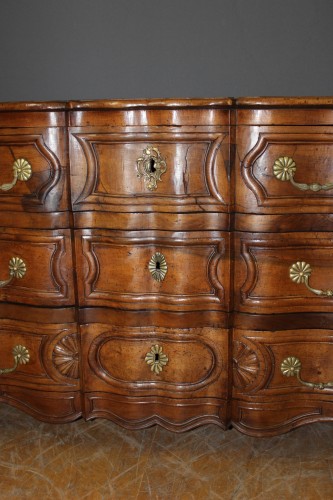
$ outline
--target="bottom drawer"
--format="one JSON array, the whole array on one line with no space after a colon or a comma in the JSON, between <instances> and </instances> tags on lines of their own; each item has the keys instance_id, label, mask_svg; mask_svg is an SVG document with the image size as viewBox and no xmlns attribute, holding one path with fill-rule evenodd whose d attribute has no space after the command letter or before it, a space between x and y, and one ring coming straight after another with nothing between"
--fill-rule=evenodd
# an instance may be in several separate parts
<instances>
[{"instance_id":1,"label":"bottom drawer","mask_svg":"<svg viewBox=\"0 0 333 500\"><path fill-rule=\"evenodd\" d=\"M233 348L233 423L240 430L253 435L268 434L277 434L306 423L322 420L333 420L333 331L317 329L308 330L260 331L236 330L234 331Z\"/></svg>"},{"instance_id":2,"label":"bottom drawer","mask_svg":"<svg viewBox=\"0 0 333 500\"><path fill-rule=\"evenodd\" d=\"M66 421L76 418L81 415L79 395L80 388L79 379L79 340L75 323L45 323L37 319L25 321L9 318L0 320L0 400L7 402L43 420ZM47 316L47 310L40 313L43 317ZM24 316L24 311L20 311L20 315Z\"/></svg>"},{"instance_id":3,"label":"bottom drawer","mask_svg":"<svg viewBox=\"0 0 333 500\"><path fill-rule=\"evenodd\" d=\"M333 394L333 331L321 330L291 330L268 332L235 330L233 346L233 392L234 398L243 395L254 395L263 397L303 393L318 394L329 393Z\"/></svg>"},{"instance_id":4,"label":"bottom drawer","mask_svg":"<svg viewBox=\"0 0 333 500\"><path fill-rule=\"evenodd\" d=\"M131 397L136 399L131 420L148 419L157 414L162 418L164 413L173 404L155 403L172 397L174 407L173 414L174 422L181 416L180 399L191 399L191 404L201 408L196 415L208 415L209 411L203 410L204 400L209 404L215 397L214 406L219 407L217 400L227 400L228 356L228 335L225 329L208 327L183 329L155 327L119 327L102 324L81 325L81 332L84 388L86 395L86 401L98 401L98 408L89 403L86 407L86 417L89 418L97 414L102 414L111 418L113 413L110 409L111 400L123 398L124 419L127 419L129 404L126 398ZM201 398L201 403L193 401ZM105 401L105 408L100 401ZM179 403L179 410L175 409ZM184 420L188 418L184 413Z\"/></svg>"}]
</instances>

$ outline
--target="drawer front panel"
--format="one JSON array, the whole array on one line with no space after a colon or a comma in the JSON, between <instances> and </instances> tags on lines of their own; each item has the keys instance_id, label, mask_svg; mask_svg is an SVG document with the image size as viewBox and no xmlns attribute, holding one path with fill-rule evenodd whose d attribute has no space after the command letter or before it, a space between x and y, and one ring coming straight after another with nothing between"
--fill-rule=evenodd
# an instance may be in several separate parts
<instances>
[{"instance_id":1,"label":"drawer front panel","mask_svg":"<svg viewBox=\"0 0 333 500\"><path fill-rule=\"evenodd\" d=\"M0 288L0 301L35 305L48 306L70 305L74 304L74 294L73 271L70 230L58 230L54 231L44 230L39 231L27 230L12 230L8 229L0 232L0 271L1 275Z\"/></svg>"},{"instance_id":2,"label":"drawer front panel","mask_svg":"<svg viewBox=\"0 0 333 500\"><path fill-rule=\"evenodd\" d=\"M247 150L240 145L240 155L242 159L240 166L240 175L237 181L237 211L244 211L274 213L284 212L297 213L326 213L332 211L333 201L333 128L312 128L310 133L299 128L290 129L278 127L261 129L254 127L241 129L240 136L240 143L247 142L251 137L251 145Z\"/></svg>"},{"instance_id":3,"label":"drawer front panel","mask_svg":"<svg viewBox=\"0 0 333 500\"><path fill-rule=\"evenodd\" d=\"M11 405L27 413L40 420L51 422L66 422L75 420L82 415L80 396L79 367L79 340L76 323L53 324L44 322L40 319L33 321L26 321L26 317L30 314L29 308L24 308L23 316L25 321L19 321L7 319L0 319L0 340L1 344L0 357L0 401ZM51 318L53 312L49 309ZM40 317L45 316L44 311Z\"/></svg>"},{"instance_id":4,"label":"drawer front panel","mask_svg":"<svg viewBox=\"0 0 333 500\"><path fill-rule=\"evenodd\" d=\"M12 320L0 320L0 339L1 343L0 362L0 385L27 387L31 389L70 391L79 388L79 340L75 324L48 324L24 322Z\"/></svg>"},{"instance_id":5,"label":"drawer front panel","mask_svg":"<svg viewBox=\"0 0 333 500\"><path fill-rule=\"evenodd\" d=\"M333 354L333 331L323 330L290 330L269 332L255 331L244 331L235 329L234 333L233 352L233 384L235 397L246 396L266 397L308 393L322 397L328 394L332 394L333 388L333 369L331 361Z\"/></svg>"},{"instance_id":6,"label":"drawer front panel","mask_svg":"<svg viewBox=\"0 0 333 500\"><path fill-rule=\"evenodd\" d=\"M331 312L333 303L333 240L328 233L284 233L280 234L238 233L236 237L235 296L235 308L241 312L259 313L302 312Z\"/></svg>"},{"instance_id":7,"label":"drawer front panel","mask_svg":"<svg viewBox=\"0 0 333 500\"><path fill-rule=\"evenodd\" d=\"M104 231L84 231L76 231L76 241L80 305L90 306L95 305L117 307L131 309L160 309L181 311L198 310L227 310L229 301L229 233L213 232L194 232L187 236L183 233L140 232L140 238L135 232L123 233Z\"/></svg>"},{"instance_id":8,"label":"drawer front panel","mask_svg":"<svg viewBox=\"0 0 333 500\"><path fill-rule=\"evenodd\" d=\"M48 129L16 129L14 134L12 129L0 129L0 212L12 210L18 212L26 211L35 212L46 212L68 210L68 197L65 166L67 162L66 157L65 130L56 128Z\"/></svg>"},{"instance_id":9,"label":"drawer front panel","mask_svg":"<svg viewBox=\"0 0 333 500\"><path fill-rule=\"evenodd\" d=\"M111 132L81 131L71 130L72 199L74 211L103 210L115 212L142 212L161 211L173 212L228 211L229 195L228 182L229 154L228 135L226 131L218 130L214 132L200 131L191 128L187 133L176 130L153 132L152 129L131 131L130 127L125 131Z\"/></svg>"},{"instance_id":10,"label":"drawer front panel","mask_svg":"<svg viewBox=\"0 0 333 500\"><path fill-rule=\"evenodd\" d=\"M193 395L216 397L226 397L227 391L227 374L228 338L226 330L210 328L194 328L186 330L150 327L136 328L124 328L98 324L81 326L82 343L85 386L87 391L109 391L120 393L131 390L136 390L141 395L145 393L150 394L153 389L155 395L168 393L172 395L175 390L178 394L189 393Z\"/></svg>"}]
</instances>

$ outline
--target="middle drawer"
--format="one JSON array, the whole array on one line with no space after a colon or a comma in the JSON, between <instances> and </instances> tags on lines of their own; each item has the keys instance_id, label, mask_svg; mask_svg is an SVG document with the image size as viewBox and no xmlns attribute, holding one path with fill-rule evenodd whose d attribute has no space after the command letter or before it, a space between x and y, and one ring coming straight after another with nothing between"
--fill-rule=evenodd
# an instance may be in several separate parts
<instances>
[{"instance_id":1,"label":"middle drawer","mask_svg":"<svg viewBox=\"0 0 333 500\"><path fill-rule=\"evenodd\" d=\"M74 297L73 268L70 229L52 230L35 230L7 229L1 228L0 233L0 302L9 302L45 306L65 306L74 305L75 301Z\"/></svg>"},{"instance_id":2,"label":"middle drawer","mask_svg":"<svg viewBox=\"0 0 333 500\"><path fill-rule=\"evenodd\" d=\"M258 314L265 313L273 314L277 313L310 312L332 312L333 298L333 239L330 233L300 233L291 233L266 234L260 233L236 233L235 238L235 309L239 311Z\"/></svg>"},{"instance_id":3,"label":"middle drawer","mask_svg":"<svg viewBox=\"0 0 333 500\"><path fill-rule=\"evenodd\" d=\"M196 231L188 233L165 231L133 231L81 230L76 232L76 253L78 265L78 277L79 305L84 306L106 306L125 309L155 309L181 311L216 310L227 311L229 307L230 285L229 233L218 231Z\"/></svg>"}]
</instances>

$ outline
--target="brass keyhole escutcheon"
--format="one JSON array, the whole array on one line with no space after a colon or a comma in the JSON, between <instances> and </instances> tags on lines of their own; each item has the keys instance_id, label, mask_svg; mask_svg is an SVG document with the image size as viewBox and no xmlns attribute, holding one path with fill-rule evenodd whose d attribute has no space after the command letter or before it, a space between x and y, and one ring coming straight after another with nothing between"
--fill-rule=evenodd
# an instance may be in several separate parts
<instances>
[{"instance_id":1,"label":"brass keyhole escutcheon","mask_svg":"<svg viewBox=\"0 0 333 500\"><path fill-rule=\"evenodd\" d=\"M166 171L167 167L165 159L162 156L158 148L150 145L145 148L143 152L142 156L137 159L136 164L137 176L144 179L146 187L151 191L157 190L157 182L162 180L161 177Z\"/></svg>"},{"instance_id":2,"label":"brass keyhole escutcheon","mask_svg":"<svg viewBox=\"0 0 333 500\"><path fill-rule=\"evenodd\" d=\"M159 252L156 252L151 258L148 265L148 268L154 280L159 282L163 281L167 273L168 267L166 261L166 260L163 254Z\"/></svg>"},{"instance_id":3,"label":"brass keyhole escutcheon","mask_svg":"<svg viewBox=\"0 0 333 500\"><path fill-rule=\"evenodd\" d=\"M156 344L151 347L150 351L146 354L145 358L145 362L150 366L151 371L158 375L163 370L164 366L166 366L169 360L167 354L163 353L163 349L161 345Z\"/></svg>"}]
</instances>

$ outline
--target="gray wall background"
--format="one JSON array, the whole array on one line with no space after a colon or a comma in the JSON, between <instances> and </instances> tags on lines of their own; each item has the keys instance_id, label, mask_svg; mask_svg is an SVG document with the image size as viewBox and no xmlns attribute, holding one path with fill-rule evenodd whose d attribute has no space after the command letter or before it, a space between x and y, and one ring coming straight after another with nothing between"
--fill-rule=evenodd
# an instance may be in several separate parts
<instances>
[{"instance_id":1,"label":"gray wall background","mask_svg":"<svg viewBox=\"0 0 333 500\"><path fill-rule=\"evenodd\" d=\"M0 0L0 100L54 100L112 98L169 97L205 97L255 95L333 95L333 0Z\"/></svg>"}]
</instances>

